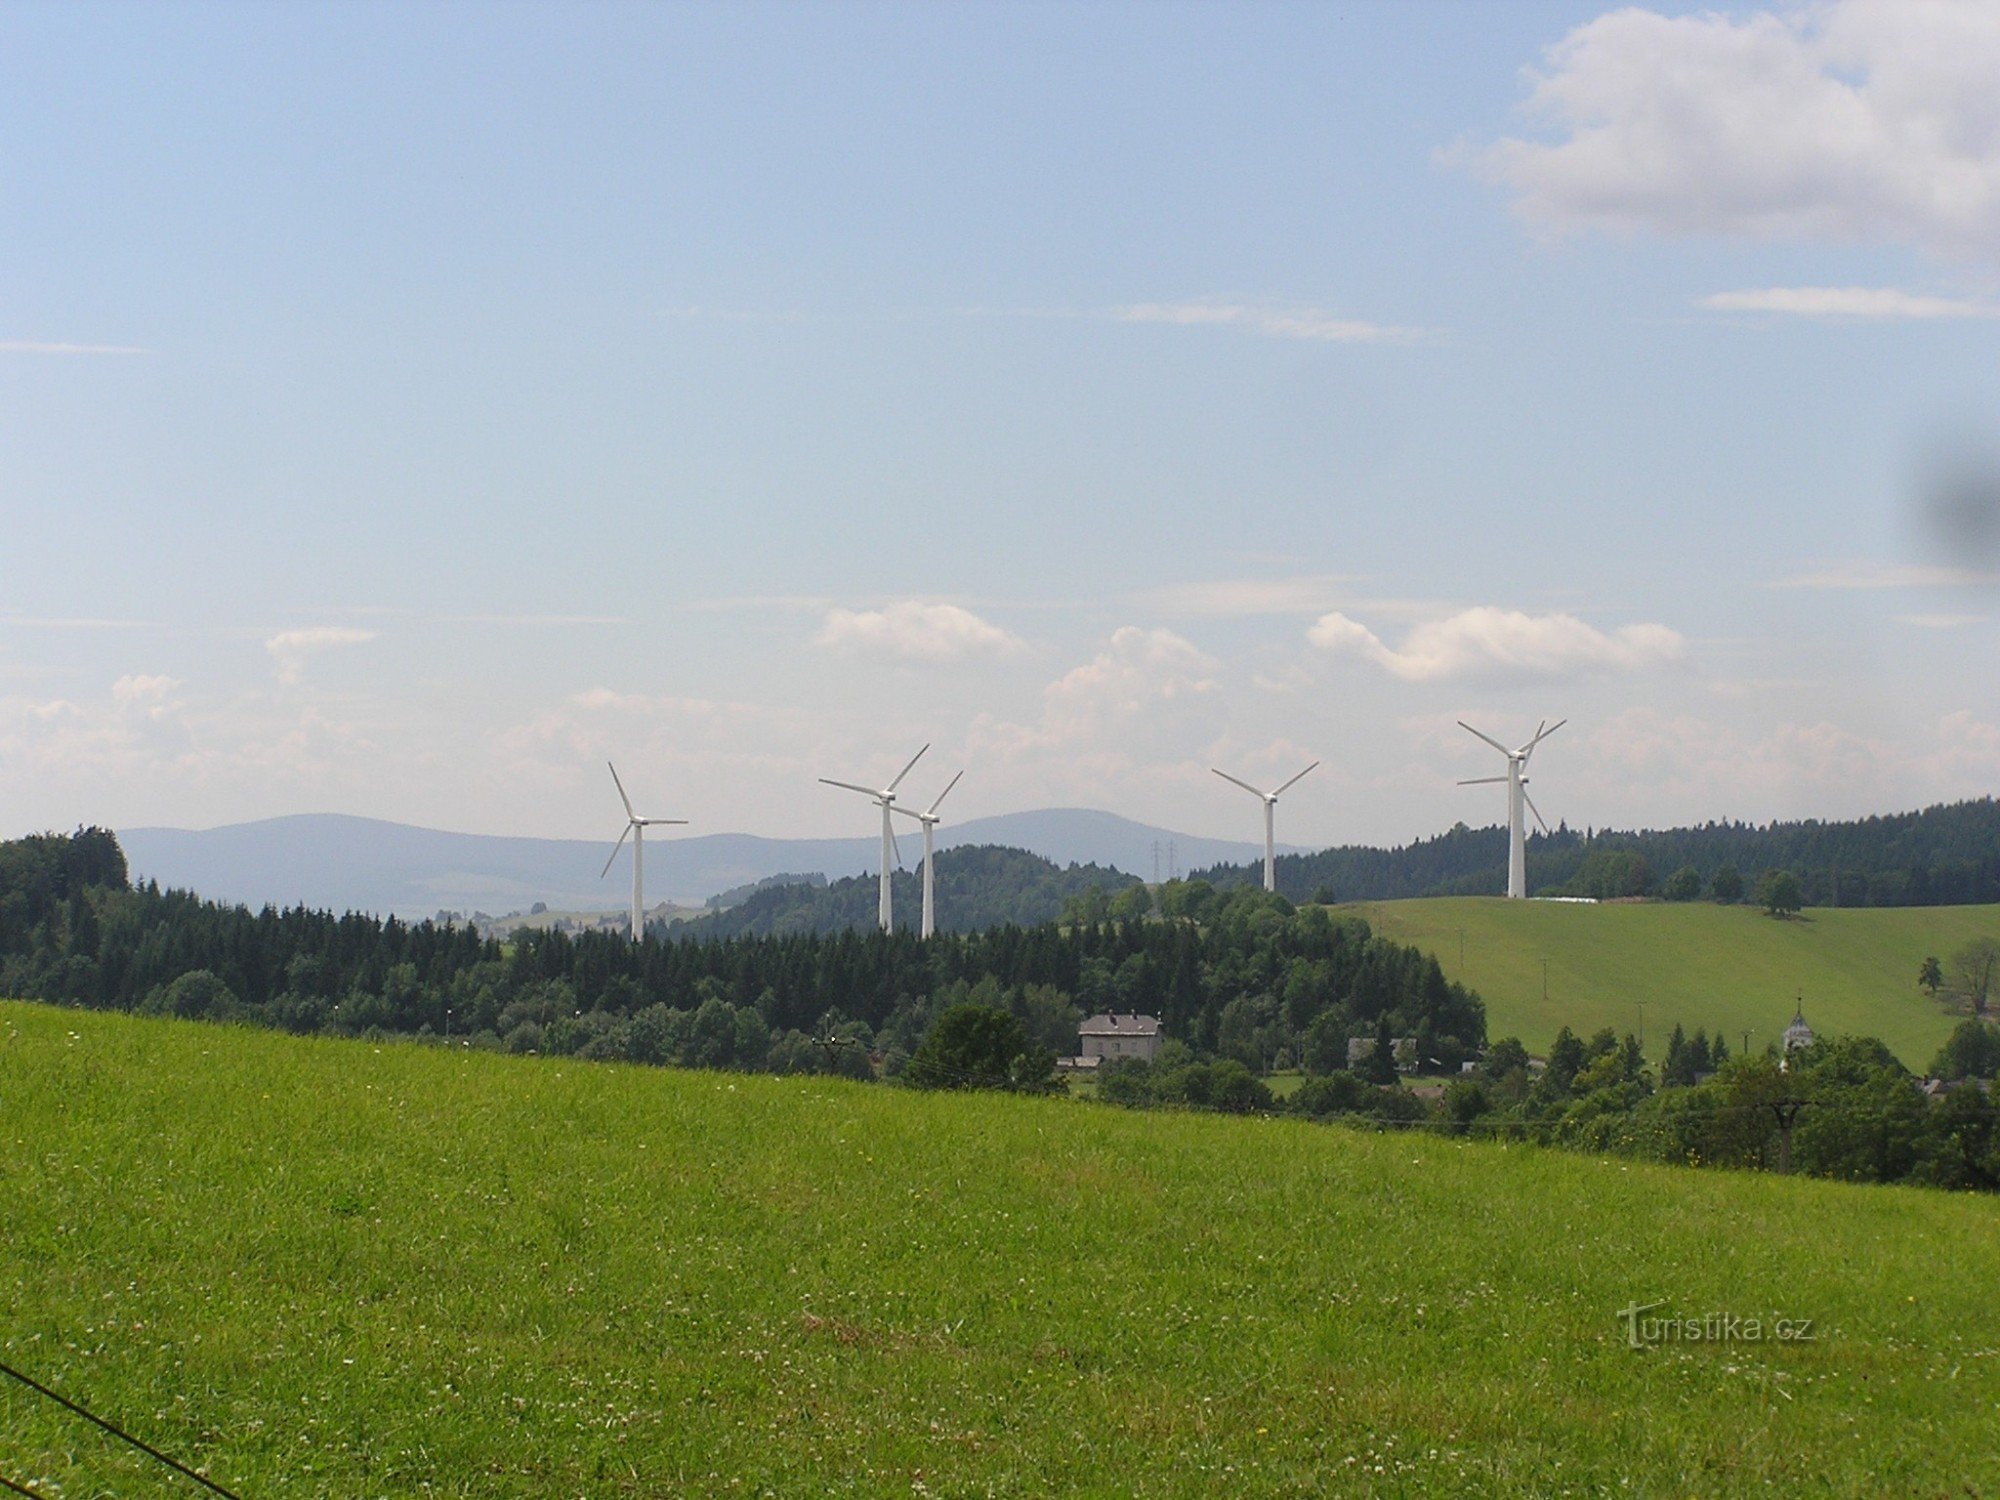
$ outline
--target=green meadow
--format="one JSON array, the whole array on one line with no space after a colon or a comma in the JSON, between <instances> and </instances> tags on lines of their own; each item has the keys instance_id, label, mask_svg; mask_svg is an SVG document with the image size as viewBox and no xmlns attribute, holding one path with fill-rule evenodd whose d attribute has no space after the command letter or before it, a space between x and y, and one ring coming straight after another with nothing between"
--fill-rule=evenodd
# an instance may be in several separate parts
<instances>
[{"instance_id":1,"label":"green meadow","mask_svg":"<svg viewBox=\"0 0 2000 1500\"><path fill-rule=\"evenodd\" d=\"M1780 921L1750 907L1692 903L1577 904L1492 898L1438 898L1367 904L1356 907L1385 937L1424 948L1438 958L1447 976L1477 991L1487 1004L1489 1038L1516 1035L1539 1054L1565 1024L1584 1037L1603 1027L1637 1033L1643 1020L1650 1055L1657 1058L1673 1025L1722 1033L1738 1049L1747 1029L1754 1050L1777 1040L1802 999L1807 1020L1819 1034L1870 1034L1883 1040L1911 1070L1922 1072L1961 1017L1918 988L1916 975L1927 954L1944 960L1973 936L2000 936L2000 906L1813 910Z\"/></svg>"},{"instance_id":2,"label":"green meadow","mask_svg":"<svg viewBox=\"0 0 2000 1500\"><path fill-rule=\"evenodd\" d=\"M7 1003L0 1018L0 1358L114 1418L247 1497L934 1494L1739 1494L1754 1488L1842 1495L2000 1493L2000 1335L1989 1275L2000 1204L1915 1190L1670 1169L1424 1135L1374 1135L1286 1120L1129 1112L1061 1098L921 1094L889 1086L684 1072L317 1039ZM0 1476L53 1496L193 1493L51 1405L10 1385L0 1392ZM1811 1319L1811 1339L1629 1345L1619 1309L1650 1302L1655 1316Z\"/></svg>"}]
</instances>

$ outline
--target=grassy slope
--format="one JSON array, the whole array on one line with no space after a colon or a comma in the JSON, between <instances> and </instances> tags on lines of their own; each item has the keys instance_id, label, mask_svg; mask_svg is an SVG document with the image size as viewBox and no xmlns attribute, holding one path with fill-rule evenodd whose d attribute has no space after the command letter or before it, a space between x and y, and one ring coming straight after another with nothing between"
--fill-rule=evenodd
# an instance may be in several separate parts
<instances>
[{"instance_id":1,"label":"grassy slope","mask_svg":"<svg viewBox=\"0 0 2000 1500\"><path fill-rule=\"evenodd\" d=\"M1385 936L1435 952L1447 975L1475 989L1487 1001L1490 1037L1517 1035L1539 1053L1565 1023L1584 1036L1601 1027L1637 1030L1642 999L1649 1052L1656 1054L1674 1025L1725 1032L1733 1049L1749 1027L1753 1048L1775 1040L1790 1021L1801 992L1807 1021L1819 1032L1880 1036L1912 1069L1923 1070L1958 1019L1916 987L1917 970L1926 954L1944 958L1974 935L2000 936L2000 907L1811 910L1796 920L1774 921L1757 910L1704 903L1580 905L1481 898L1449 898L1366 904L1358 908ZM1542 958L1548 958L1548 1001L1542 1001Z\"/></svg>"},{"instance_id":2,"label":"grassy slope","mask_svg":"<svg viewBox=\"0 0 2000 1500\"><path fill-rule=\"evenodd\" d=\"M1553 1152L1362 1134L1292 1122L1126 1113L1068 1101L924 1096L880 1086L692 1074L324 1041L9 1004L0 1007L0 1356L119 1416L247 1495L649 1495L688 1492L925 1493L1567 1492L1632 1483L1637 1492L2000 1493L2000 1355L1985 1278L1951 1273L1991 1260L1995 1203L1919 1192L1620 1165ZM88 1430L12 1389L0 1395L0 1473L81 1493L150 1493L155 1482ZM1680 1312L1788 1313L1818 1319L1817 1343L1626 1349L1614 1310L1660 1297Z\"/></svg>"}]
</instances>

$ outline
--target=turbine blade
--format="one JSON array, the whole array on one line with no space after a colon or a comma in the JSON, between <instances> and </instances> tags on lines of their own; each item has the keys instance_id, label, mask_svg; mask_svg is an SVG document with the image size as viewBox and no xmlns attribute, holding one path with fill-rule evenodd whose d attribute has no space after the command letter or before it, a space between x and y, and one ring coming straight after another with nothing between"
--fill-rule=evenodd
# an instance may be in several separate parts
<instances>
[{"instance_id":1,"label":"turbine blade","mask_svg":"<svg viewBox=\"0 0 2000 1500\"><path fill-rule=\"evenodd\" d=\"M620 837L607 859L606 863L600 874L600 880L606 876L626 838L631 832L632 824L628 822L627 826L621 833Z\"/></svg>"},{"instance_id":2,"label":"turbine blade","mask_svg":"<svg viewBox=\"0 0 2000 1500\"><path fill-rule=\"evenodd\" d=\"M644 826L687 826L689 820L681 819L641 818L633 820Z\"/></svg>"},{"instance_id":3,"label":"turbine blade","mask_svg":"<svg viewBox=\"0 0 2000 1500\"><path fill-rule=\"evenodd\" d=\"M1496 740L1462 721L1458 721L1460 726L1505 755L1512 753L1506 747Z\"/></svg>"},{"instance_id":4,"label":"turbine blade","mask_svg":"<svg viewBox=\"0 0 2000 1500\"><path fill-rule=\"evenodd\" d=\"M1544 721L1544 727L1539 728L1533 739L1519 752L1525 760L1541 741L1554 733L1566 724L1566 718L1551 726Z\"/></svg>"},{"instance_id":5,"label":"turbine blade","mask_svg":"<svg viewBox=\"0 0 2000 1500\"><path fill-rule=\"evenodd\" d=\"M888 786L884 791L892 793L931 746L927 742Z\"/></svg>"},{"instance_id":6,"label":"turbine blade","mask_svg":"<svg viewBox=\"0 0 2000 1500\"><path fill-rule=\"evenodd\" d=\"M1508 778L1501 776L1459 780L1456 784L1462 786L1466 785L1497 784L1505 782Z\"/></svg>"},{"instance_id":7,"label":"turbine blade","mask_svg":"<svg viewBox=\"0 0 2000 1500\"><path fill-rule=\"evenodd\" d=\"M905 816L922 822L926 815L898 804L891 803L888 810L894 814Z\"/></svg>"},{"instance_id":8,"label":"turbine blade","mask_svg":"<svg viewBox=\"0 0 2000 1500\"><path fill-rule=\"evenodd\" d=\"M637 816L618 776L614 765L607 761L607 765L611 772L614 782L629 818Z\"/></svg>"},{"instance_id":9,"label":"turbine blade","mask_svg":"<svg viewBox=\"0 0 2000 1500\"><path fill-rule=\"evenodd\" d=\"M1527 806L1534 815L1544 834L1549 834L1551 830L1536 806L1524 790L1522 796Z\"/></svg>"},{"instance_id":10,"label":"turbine blade","mask_svg":"<svg viewBox=\"0 0 2000 1500\"><path fill-rule=\"evenodd\" d=\"M964 773L962 769L951 780L930 806L928 813L934 815L945 798L962 777Z\"/></svg>"},{"instance_id":11,"label":"turbine blade","mask_svg":"<svg viewBox=\"0 0 2000 1500\"><path fill-rule=\"evenodd\" d=\"M1320 762L1316 761L1281 785L1269 795L1274 798L1289 788L1317 767Z\"/></svg>"},{"instance_id":12,"label":"turbine blade","mask_svg":"<svg viewBox=\"0 0 2000 1500\"><path fill-rule=\"evenodd\" d=\"M1217 768L1212 768L1213 773L1251 793L1261 799L1266 795L1262 790L1247 783Z\"/></svg>"},{"instance_id":13,"label":"turbine blade","mask_svg":"<svg viewBox=\"0 0 2000 1500\"><path fill-rule=\"evenodd\" d=\"M894 853L897 870L903 870L904 866L901 854L899 841L895 836L892 825L890 832L892 847Z\"/></svg>"},{"instance_id":14,"label":"turbine blade","mask_svg":"<svg viewBox=\"0 0 2000 1500\"><path fill-rule=\"evenodd\" d=\"M877 789L822 777L818 778L822 783L858 792L873 799L880 800L882 793Z\"/></svg>"}]
</instances>

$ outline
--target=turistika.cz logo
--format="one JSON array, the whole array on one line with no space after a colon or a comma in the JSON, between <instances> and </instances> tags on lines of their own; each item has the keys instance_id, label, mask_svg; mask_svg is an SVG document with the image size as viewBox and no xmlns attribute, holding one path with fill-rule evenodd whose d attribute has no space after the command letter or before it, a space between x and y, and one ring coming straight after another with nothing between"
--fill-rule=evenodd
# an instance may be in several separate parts
<instances>
[{"instance_id":1,"label":"turistika.cz logo","mask_svg":"<svg viewBox=\"0 0 2000 1500\"><path fill-rule=\"evenodd\" d=\"M1640 1349L1666 1344L1786 1342L1790 1343L1815 1341L1815 1319L1778 1316L1761 1317L1715 1311L1696 1315L1655 1314L1668 1304L1663 1300L1645 1304L1634 1304L1618 1311L1616 1317L1623 1323L1628 1347Z\"/></svg>"}]
</instances>

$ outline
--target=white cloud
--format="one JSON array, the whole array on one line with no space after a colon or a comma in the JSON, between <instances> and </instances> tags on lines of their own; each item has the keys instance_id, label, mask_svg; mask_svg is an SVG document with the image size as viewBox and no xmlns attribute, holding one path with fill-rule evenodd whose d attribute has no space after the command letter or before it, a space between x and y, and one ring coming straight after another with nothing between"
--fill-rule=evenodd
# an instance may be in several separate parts
<instances>
[{"instance_id":1,"label":"white cloud","mask_svg":"<svg viewBox=\"0 0 2000 1500\"><path fill-rule=\"evenodd\" d=\"M1686 649L1682 636L1664 625L1646 623L1623 626L1608 634L1568 614L1532 615L1485 605L1413 627L1399 649L1388 646L1366 626L1336 611L1323 616L1307 634L1313 644L1335 653L1359 657L1404 680L1415 682L1486 676L1560 676L1591 672L1628 671L1679 659Z\"/></svg>"},{"instance_id":2,"label":"white cloud","mask_svg":"<svg viewBox=\"0 0 2000 1500\"><path fill-rule=\"evenodd\" d=\"M817 643L831 648L879 651L910 659L943 661L976 654L1006 653L1020 649L1022 643L1013 635L957 605L909 600L870 610L835 608L826 613Z\"/></svg>"},{"instance_id":3,"label":"white cloud","mask_svg":"<svg viewBox=\"0 0 2000 1500\"><path fill-rule=\"evenodd\" d=\"M1990 616L1969 614L1920 614L1895 617L1897 622L1919 628L1939 630L1954 629L1988 623Z\"/></svg>"},{"instance_id":4,"label":"white cloud","mask_svg":"<svg viewBox=\"0 0 2000 1500\"><path fill-rule=\"evenodd\" d=\"M151 352L141 347L22 340L0 340L0 354L81 355L137 355Z\"/></svg>"},{"instance_id":5,"label":"white cloud","mask_svg":"<svg viewBox=\"0 0 2000 1500\"><path fill-rule=\"evenodd\" d=\"M1320 342L1363 342L1406 341L1424 336L1423 331L1342 317L1314 307L1264 305L1205 299L1171 303L1147 302L1113 308L1110 315L1119 322L1178 326L1235 328L1271 337Z\"/></svg>"},{"instance_id":6,"label":"white cloud","mask_svg":"<svg viewBox=\"0 0 2000 1500\"><path fill-rule=\"evenodd\" d=\"M1637 708L1624 711L1584 734L1577 776L1605 788L1613 797L1628 798L1634 785L1643 785L1656 803L1707 808L1712 818L1737 812L1718 799L1730 797L1770 815L1787 806L1830 808L1837 817L1865 808L1884 810L1892 793L1887 790L1910 757L1897 747L1827 721L1778 725L1747 733L1736 723L1716 723L1690 715Z\"/></svg>"},{"instance_id":7,"label":"white cloud","mask_svg":"<svg viewBox=\"0 0 2000 1500\"><path fill-rule=\"evenodd\" d=\"M1854 591L1901 589L1928 589L1973 587L2000 582L2000 574L1980 572L1958 567L1885 563L1863 560L1835 563L1812 572L1766 583L1767 588Z\"/></svg>"},{"instance_id":8,"label":"white cloud","mask_svg":"<svg viewBox=\"0 0 2000 1500\"><path fill-rule=\"evenodd\" d=\"M284 631L268 639L264 646L278 663L280 683L292 686L301 680L306 660L312 653L326 649L368 642L376 638L376 632L353 627L321 626Z\"/></svg>"},{"instance_id":9,"label":"white cloud","mask_svg":"<svg viewBox=\"0 0 2000 1500\"><path fill-rule=\"evenodd\" d=\"M1150 590L1135 596L1135 602L1162 613L1226 618L1297 614L1315 614L1332 607L1343 585L1354 581L1342 575L1309 575L1293 577L1262 579L1230 579L1197 581Z\"/></svg>"},{"instance_id":10,"label":"white cloud","mask_svg":"<svg viewBox=\"0 0 2000 1500\"><path fill-rule=\"evenodd\" d=\"M2000 259L2000 8L1985 0L1831 0L1736 18L1711 11L1672 17L1632 6L1579 26L1549 50L1534 83L1528 110L1556 127L1555 141L1503 139L1479 155L1480 166L1513 189L1520 213L1545 227L1903 242L1946 255Z\"/></svg>"},{"instance_id":11,"label":"white cloud","mask_svg":"<svg viewBox=\"0 0 2000 1500\"><path fill-rule=\"evenodd\" d=\"M1915 294L1892 288L1844 287L1796 287L1757 289L1715 294L1699 299L1698 305L1710 310L1740 312L1765 312L1812 318L1879 321L1902 320L1977 319L2000 317L2000 305Z\"/></svg>"},{"instance_id":12,"label":"white cloud","mask_svg":"<svg viewBox=\"0 0 2000 1500\"><path fill-rule=\"evenodd\" d=\"M1092 659L1068 671L1043 690L1040 720L1030 724L981 715L966 739L969 757L1002 769L1015 784L1037 787L1037 795L1127 806L1140 788L1188 787L1207 774L1202 756L1221 738L1227 718L1214 659L1172 630L1121 626Z\"/></svg>"},{"instance_id":13,"label":"white cloud","mask_svg":"<svg viewBox=\"0 0 2000 1500\"><path fill-rule=\"evenodd\" d=\"M1047 723L1056 733L1073 736L1109 720L1130 720L1151 706L1205 698L1216 691L1215 661L1190 642L1170 630L1126 626L1114 631L1108 647L1091 661L1070 671L1046 690Z\"/></svg>"},{"instance_id":14,"label":"white cloud","mask_svg":"<svg viewBox=\"0 0 2000 1500\"><path fill-rule=\"evenodd\" d=\"M112 686L112 699L120 708L156 721L162 721L176 717L182 705L173 699L174 690L181 686L179 680L168 676L128 674L117 679Z\"/></svg>"},{"instance_id":15,"label":"white cloud","mask_svg":"<svg viewBox=\"0 0 2000 1500\"><path fill-rule=\"evenodd\" d=\"M1961 795L1989 793L1995 779L2000 777L2000 726L1980 721L1967 710L1944 715L1937 726L1937 746L1925 759L1922 767L1935 778L1935 783Z\"/></svg>"}]
</instances>

